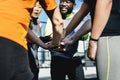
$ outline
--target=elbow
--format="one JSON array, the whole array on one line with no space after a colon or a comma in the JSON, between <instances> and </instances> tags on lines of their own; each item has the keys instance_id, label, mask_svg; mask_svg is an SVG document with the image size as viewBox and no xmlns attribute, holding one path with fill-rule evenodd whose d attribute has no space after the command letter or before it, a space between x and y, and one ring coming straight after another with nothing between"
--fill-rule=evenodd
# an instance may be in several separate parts
<instances>
[{"instance_id":1,"label":"elbow","mask_svg":"<svg viewBox=\"0 0 120 80\"><path fill-rule=\"evenodd\" d=\"M63 21L62 20L58 20L60 21L56 22L57 27L58 26L62 26L63 28Z\"/></svg>"}]
</instances>

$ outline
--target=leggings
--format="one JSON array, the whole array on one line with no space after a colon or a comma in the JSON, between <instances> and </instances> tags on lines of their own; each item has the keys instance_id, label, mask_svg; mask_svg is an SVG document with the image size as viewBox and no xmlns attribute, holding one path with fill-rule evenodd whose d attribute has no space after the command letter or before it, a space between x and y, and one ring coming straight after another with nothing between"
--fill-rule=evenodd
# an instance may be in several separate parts
<instances>
[{"instance_id":1,"label":"leggings","mask_svg":"<svg viewBox=\"0 0 120 80\"><path fill-rule=\"evenodd\" d=\"M120 36L111 36L107 37L101 37L98 43L98 48L96 58L97 68L98 76L100 80L120 80Z\"/></svg>"}]
</instances>

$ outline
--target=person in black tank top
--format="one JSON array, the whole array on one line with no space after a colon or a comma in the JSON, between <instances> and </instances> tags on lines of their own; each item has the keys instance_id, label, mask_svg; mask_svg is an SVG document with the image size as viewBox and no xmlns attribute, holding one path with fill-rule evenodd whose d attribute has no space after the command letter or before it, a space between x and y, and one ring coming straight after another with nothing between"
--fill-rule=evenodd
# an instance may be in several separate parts
<instances>
[{"instance_id":1,"label":"person in black tank top","mask_svg":"<svg viewBox=\"0 0 120 80\"><path fill-rule=\"evenodd\" d=\"M120 55L119 52L120 46L118 45L120 42L119 43L120 37L120 5L120 1L118 0L85 0L86 3L88 3L89 8L91 15L92 21L93 27L92 25L91 35L89 43L89 48L88 55L90 59L96 60L97 66L98 76L100 80L118 80L120 79L119 75L120 71L118 67L120 67L119 61L118 59Z\"/></svg>"}]
</instances>

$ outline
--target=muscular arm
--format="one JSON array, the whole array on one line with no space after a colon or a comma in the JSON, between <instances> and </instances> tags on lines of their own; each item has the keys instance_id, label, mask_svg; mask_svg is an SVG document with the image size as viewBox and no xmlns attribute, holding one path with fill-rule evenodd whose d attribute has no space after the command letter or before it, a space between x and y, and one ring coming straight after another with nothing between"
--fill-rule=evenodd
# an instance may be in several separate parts
<instances>
[{"instance_id":1,"label":"muscular arm","mask_svg":"<svg viewBox=\"0 0 120 80\"><path fill-rule=\"evenodd\" d=\"M53 29L53 37L52 42L53 44L57 44L61 41L59 40L62 40L63 28L63 24L62 17L59 10L58 11L57 4L55 2L55 0L49 0L47 1L51 3L48 5L51 5L54 7L50 8L49 7L49 6L48 7L46 6L47 0L39 0L42 6L46 12L52 23ZM56 5L54 6L52 5Z\"/></svg>"},{"instance_id":2,"label":"muscular arm","mask_svg":"<svg viewBox=\"0 0 120 80\"><path fill-rule=\"evenodd\" d=\"M59 43L60 41L61 39L62 41L63 28L63 23L61 15L58 9L58 8L53 9L55 10L50 11L46 11L49 17L52 22L53 30L53 40L52 38L53 43Z\"/></svg>"},{"instance_id":3,"label":"muscular arm","mask_svg":"<svg viewBox=\"0 0 120 80\"><path fill-rule=\"evenodd\" d=\"M65 36L67 35L79 25L79 24L88 13L88 10L89 8L87 3L83 3L81 7L77 13L75 15L71 21L68 25L68 28L67 26Z\"/></svg>"}]
</instances>

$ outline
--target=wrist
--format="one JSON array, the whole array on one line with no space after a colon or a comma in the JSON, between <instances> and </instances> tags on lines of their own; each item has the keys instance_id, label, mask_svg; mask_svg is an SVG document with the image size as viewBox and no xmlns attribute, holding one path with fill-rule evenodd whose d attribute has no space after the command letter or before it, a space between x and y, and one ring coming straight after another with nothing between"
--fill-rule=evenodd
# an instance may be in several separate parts
<instances>
[{"instance_id":1,"label":"wrist","mask_svg":"<svg viewBox=\"0 0 120 80\"><path fill-rule=\"evenodd\" d=\"M98 42L99 39L96 39L90 36L90 40L93 41Z\"/></svg>"}]
</instances>

